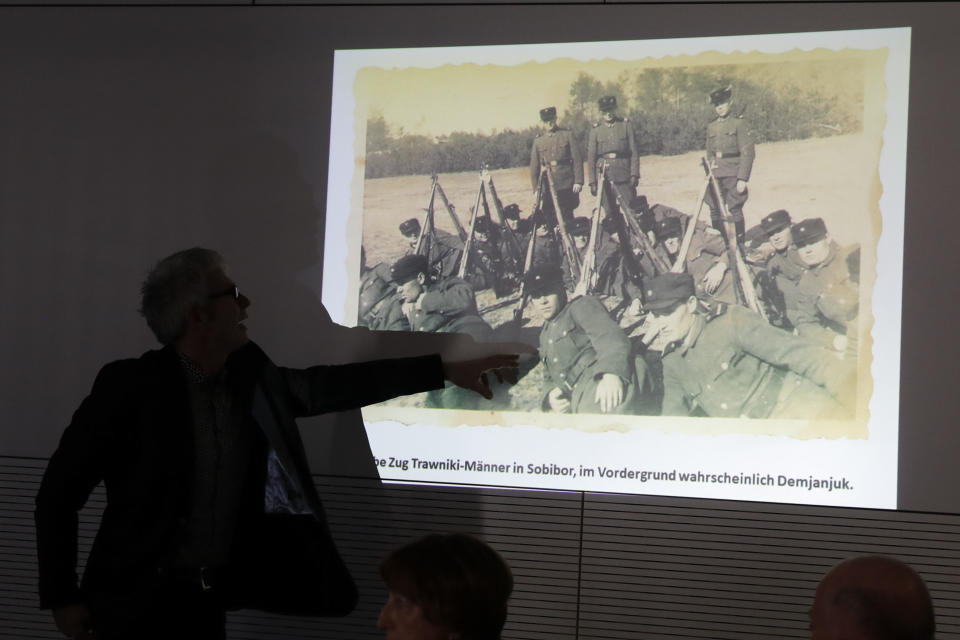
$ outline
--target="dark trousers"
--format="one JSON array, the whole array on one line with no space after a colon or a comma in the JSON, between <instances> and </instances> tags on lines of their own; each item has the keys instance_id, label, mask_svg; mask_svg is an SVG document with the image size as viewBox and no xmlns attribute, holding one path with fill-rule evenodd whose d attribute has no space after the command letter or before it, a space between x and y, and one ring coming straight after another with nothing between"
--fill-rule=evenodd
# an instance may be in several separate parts
<instances>
[{"instance_id":1,"label":"dark trousers","mask_svg":"<svg viewBox=\"0 0 960 640\"><path fill-rule=\"evenodd\" d=\"M571 188L557 188L557 195L561 215L565 224L571 224L574 217L574 212L580 203L579 195L573 192ZM548 220L552 219L552 215L554 211L553 202L548 189L545 193L541 203L541 208L548 217Z\"/></svg>"},{"instance_id":2,"label":"dark trousers","mask_svg":"<svg viewBox=\"0 0 960 640\"><path fill-rule=\"evenodd\" d=\"M736 176L729 176L716 179L728 212L734 223L738 242L742 243L745 232L745 224L742 209L749 195L749 188L745 189L743 193L737 193L736 186L738 180ZM710 188L707 200L711 210L711 221L714 228L726 235L722 217L722 209L714 196L714 191Z\"/></svg>"},{"instance_id":3,"label":"dark trousers","mask_svg":"<svg viewBox=\"0 0 960 640\"><path fill-rule=\"evenodd\" d=\"M149 584L132 585L127 589L108 594L89 594L93 626L100 640L225 640L225 608L217 588L205 592L198 582L158 578Z\"/></svg>"}]
</instances>

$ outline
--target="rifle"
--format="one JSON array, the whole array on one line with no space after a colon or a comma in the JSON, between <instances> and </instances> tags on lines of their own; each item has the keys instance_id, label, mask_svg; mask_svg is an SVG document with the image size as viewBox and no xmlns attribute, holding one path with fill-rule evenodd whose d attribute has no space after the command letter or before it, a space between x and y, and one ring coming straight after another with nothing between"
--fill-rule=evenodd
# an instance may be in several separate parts
<instances>
[{"instance_id":1,"label":"rifle","mask_svg":"<svg viewBox=\"0 0 960 640\"><path fill-rule=\"evenodd\" d=\"M415 247L414 253L420 255L428 230L428 226L432 228L433 219L434 203L435 198L439 185L436 174L434 175L430 198L424 219L424 222L421 227Z\"/></svg>"},{"instance_id":2,"label":"rifle","mask_svg":"<svg viewBox=\"0 0 960 640\"><path fill-rule=\"evenodd\" d=\"M514 310L513 319L514 323L519 326L528 297L525 291L525 278L532 265L533 256L536 237L536 223L534 222L531 227L520 280L519 297L519 304ZM544 174L542 170L537 185L531 220L540 209L542 202L542 182Z\"/></svg>"},{"instance_id":3,"label":"rifle","mask_svg":"<svg viewBox=\"0 0 960 640\"><path fill-rule=\"evenodd\" d=\"M514 231L506 223L501 202L498 196L494 185L492 176L485 170L481 175L481 179L485 179L489 193L492 198L494 203L494 207L497 212L500 226L508 241L507 245L513 254L512 257L515 264L519 264L524 255L522 249Z\"/></svg>"},{"instance_id":4,"label":"rifle","mask_svg":"<svg viewBox=\"0 0 960 640\"><path fill-rule=\"evenodd\" d=\"M706 158L702 156L701 164L706 174L713 196L720 207L723 220L728 256L734 262L739 291L747 306L767 320L766 314L756 292L751 275L742 254L736 238L736 230L723 199L719 186Z\"/></svg>"},{"instance_id":5,"label":"rifle","mask_svg":"<svg viewBox=\"0 0 960 640\"><path fill-rule=\"evenodd\" d=\"M647 236L639 226L639 224L633 216L628 204L624 202L622 194L615 188L611 185L612 189L617 199L621 213L626 220L632 234L637 238L640 245L645 254L649 256L657 270L661 273L665 273L669 271L670 267L660 254L655 251Z\"/></svg>"},{"instance_id":6,"label":"rifle","mask_svg":"<svg viewBox=\"0 0 960 640\"><path fill-rule=\"evenodd\" d=\"M710 186L710 177L709 174L706 178L697 203L694 214L688 220L684 235L679 252L670 271L674 273L682 273L685 268L685 260L691 244L694 231L699 220L705 200L707 190Z\"/></svg>"},{"instance_id":7,"label":"rifle","mask_svg":"<svg viewBox=\"0 0 960 640\"><path fill-rule=\"evenodd\" d=\"M553 202L554 213L566 257L573 281L579 280L580 276L580 258L566 227L566 223L560 210L560 206L559 199L552 174L552 168L548 165L544 165L542 169L542 174L546 173L549 192Z\"/></svg>"},{"instance_id":8,"label":"rifle","mask_svg":"<svg viewBox=\"0 0 960 640\"><path fill-rule=\"evenodd\" d=\"M432 177L433 183L433 192L439 195L456 229L461 241L465 241L466 237L466 233L463 228L455 211L454 207L450 203L442 187L439 183L438 177L435 173ZM432 214L433 209L433 194L431 195L430 210Z\"/></svg>"},{"instance_id":9,"label":"rifle","mask_svg":"<svg viewBox=\"0 0 960 640\"><path fill-rule=\"evenodd\" d=\"M600 188L597 193L596 205L592 212L591 229L586 252L582 265L581 276L574 290L574 297L585 295L595 287L598 276L596 270L596 252L599 236L600 218L602 214L602 208L604 189ZM599 184L604 184L605 176L605 164L600 166Z\"/></svg>"},{"instance_id":10,"label":"rifle","mask_svg":"<svg viewBox=\"0 0 960 640\"><path fill-rule=\"evenodd\" d=\"M464 279L466 275L466 270L468 265L470 253L473 243L476 221L479 213L477 208L475 207L472 212L469 225L469 230L464 242L464 247L462 252L457 274L460 279Z\"/></svg>"}]
</instances>

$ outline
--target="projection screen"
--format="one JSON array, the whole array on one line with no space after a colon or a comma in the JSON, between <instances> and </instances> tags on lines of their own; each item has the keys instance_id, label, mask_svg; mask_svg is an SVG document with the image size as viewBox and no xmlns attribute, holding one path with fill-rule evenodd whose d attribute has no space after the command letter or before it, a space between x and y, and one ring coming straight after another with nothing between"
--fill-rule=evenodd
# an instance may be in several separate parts
<instances>
[{"instance_id":1,"label":"projection screen","mask_svg":"<svg viewBox=\"0 0 960 640\"><path fill-rule=\"evenodd\" d=\"M540 349L541 361L527 365L517 386L499 389L493 403L454 405L435 394L395 400L363 410L368 437L382 480L613 492L885 508L896 508L901 297L910 28L683 39L448 48L337 50L335 56L322 299L335 322L383 327L390 310L412 330L451 325L416 320L454 312L405 304L389 268L408 253L424 252L435 277L419 292L453 290L450 279L459 277L473 288L476 313L489 328L485 340L522 340ZM537 224L528 219L557 193L551 173L538 190L530 164L531 146L550 129L538 112L555 106L559 126L586 157L594 132L608 126L596 100L608 94L617 97L617 113L631 123L640 167L636 194L644 196L655 228L636 233L628 251L618 230L602 238L606 205L590 192L588 166L573 214L590 222L587 244L621 242L612 252L622 262L662 253L661 220L676 216L703 241L700 254L719 266L734 298L724 301L705 294L694 312L702 324L701 344L656 338L663 319L647 312L651 294L637 276L632 300L624 287L580 284L560 228L580 223L558 219L544 233L555 241L570 307L604 309L619 331L612 351L627 367L620 393L681 394L687 411L682 415L648 404L597 412L575 412L580 383L564 387L550 361L554 347L539 335L546 323L574 317L565 331L580 332L578 374L594 377L590 395L604 378L595 365L611 347L571 311L552 312L519 290ZM701 165L716 112L709 95L729 88L729 114L756 144L743 212L747 233L738 250L723 225L714 230L708 205L712 187ZM815 276L826 264L809 255L791 284L769 262L776 249L760 224L764 216L785 209L796 226L825 227L837 289L818 290ZM712 391L751 366L746 395L765 395L770 411L743 410ZM792 312L808 305L828 341L812 338ZM487 270L474 210L488 224L487 242L500 253ZM753 331L759 312L741 322L752 288L759 291L765 326ZM714 348L716 370L691 369L692 353ZM503 210L512 203L520 208L520 232L510 234ZM816 364L793 357L815 343L820 350ZM379 285L374 314L360 287ZM841 390L823 381L850 371ZM694 252L688 252L681 270L693 271ZM454 248L445 262L438 253L446 244Z\"/></svg>"}]
</instances>

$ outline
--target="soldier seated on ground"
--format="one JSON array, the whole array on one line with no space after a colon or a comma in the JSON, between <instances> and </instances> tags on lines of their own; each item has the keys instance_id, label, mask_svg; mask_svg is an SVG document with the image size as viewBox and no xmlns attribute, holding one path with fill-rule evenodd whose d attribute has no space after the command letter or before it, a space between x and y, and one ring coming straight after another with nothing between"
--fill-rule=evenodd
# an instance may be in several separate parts
<instances>
[{"instance_id":1,"label":"soldier seated on ground","mask_svg":"<svg viewBox=\"0 0 960 640\"><path fill-rule=\"evenodd\" d=\"M484 216L477 218L474 224L474 235L470 250L467 279L476 292L485 289L493 289L498 298L510 294L520 283L514 269L510 267L503 258L501 251L502 245L498 226L488 217Z\"/></svg>"},{"instance_id":2,"label":"soldier seated on ground","mask_svg":"<svg viewBox=\"0 0 960 640\"><path fill-rule=\"evenodd\" d=\"M419 253L428 256L431 276L436 279L442 279L456 275L458 271L464 243L457 236L438 228L434 225L429 233L425 234ZM399 225L399 231L406 239L409 245L409 254L416 253L421 233L421 224L417 218L410 218Z\"/></svg>"},{"instance_id":3,"label":"soldier seated on ground","mask_svg":"<svg viewBox=\"0 0 960 640\"><path fill-rule=\"evenodd\" d=\"M507 615L508 603L513 587L513 578L509 567L497 552L481 541L465 534L432 534L408 544L392 552L381 564L381 576L390 591L376 626L385 633L388 639L415 640L499 640Z\"/></svg>"},{"instance_id":4,"label":"soldier seated on ground","mask_svg":"<svg viewBox=\"0 0 960 640\"><path fill-rule=\"evenodd\" d=\"M591 226L591 222L589 218L582 216L578 216L573 219L569 227L569 231L575 247L582 259L584 258L588 241L590 236Z\"/></svg>"},{"instance_id":5,"label":"soldier seated on ground","mask_svg":"<svg viewBox=\"0 0 960 640\"><path fill-rule=\"evenodd\" d=\"M791 232L799 256L806 268L796 285L795 303L793 307L788 306L788 314L797 334L840 352L846 352L849 346L848 332L855 328L859 305L859 246L842 248L830 239L825 223L821 218L810 218L793 225ZM851 278L851 271L856 273L855 280ZM849 263L853 263L852 271Z\"/></svg>"},{"instance_id":6,"label":"soldier seated on ground","mask_svg":"<svg viewBox=\"0 0 960 640\"><path fill-rule=\"evenodd\" d=\"M474 292L470 285L460 278L452 277L436 281L429 275L427 261L424 256L414 254L401 257L391 268L391 278L397 284L400 312L407 320L411 331L457 333L469 335L478 342L488 342L493 340L493 330L479 315ZM435 408L475 408L479 403L474 394L461 393L452 385L440 390L428 392L427 406Z\"/></svg>"},{"instance_id":7,"label":"soldier seated on ground","mask_svg":"<svg viewBox=\"0 0 960 640\"><path fill-rule=\"evenodd\" d=\"M664 415L704 415L712 417L736 417L808 419L849 417L856 389L855 369L846 361L838 359L832 352L768 324L762 317L743 307L732 305L718 305L706 316L697 297L693 278L688 274L667 273L650 280L644 305L652 317L647 331L655 333L664 344L662 360L664 385L662 410Z\"/></svg>"},{"instance_id":8,"label":"soldier seated on ground","mask_svg":"<svg viewBox=\"0 0 960 640\"><path fill-rule=\"evenodd\" d=\"M503 208L503 216L506 223L515 234L524 234L529 232L529 224L528 219L520 219L521 211L519 205L512 203Z\"/></svg>"},{"instance_id":9,"label":"soldier seated on ground","mask_svg":"<svg viewBox=\"0 0 960 640\"><path fill-rule=\"evenodd\" d=\"M365 251L361 246L361 276L358 300L358 325L379 330L391 330L388 326L387 313L392 301L396 299L396 285L391 281L390 266L385 263L379 263L371 267L367 267ZM403 330L408 328L404 325L392 328L396 330Z\"/></svg>"},{"instance_id":10,"label":"soldier seated on ground","mask_svg":"<svg viewBox=\"0 0 960 640\"><path fill-rule=\"evenodd\" d=\"M749 228L745 233L743 245L745 262L750 265L758 298L763 306L766 319L773 325L784 329L793 330L786 315L786 306L784 294L778 286L774 270L768 267L769 263L776 252L765 230L761 225L757 224Z\"/></svg>"},{"instance_id":11,"label":"soldier seated on ground","mask_svg":"<svg viewBox=\"0 0 960 640\"><path fill-rule=\"evenodd\" d=\"M699 222L694 231L685 259L685 271L693 277L696 287L696 296L708 304L713 305L717 303L736 304L737 300L734 284L734 274L728 265L725 242L718 232ZM684 232L684 223L689 221L689 216L681 214L664 217L657 222L656 237L659 245L663 250L668 263L672 265L678 259Z\"/></svg>"},{"instance_id":12,"label":"soldier seated on ground","mask_svg":"<svg viewBox=\"0 0 960 640\"><path fill-rule=\"evenodd\" d=\"M532 253L531 268L543 268L547 266L560 267L562 263L562 251L557 236L556 225L553 216L549 216L541 210L537 210L529 219L534 233Z\"/></svg>"},{"instance_id":13,"label":"soldier seated on ground","mask_svg":"<svg viewBox=\"0 0 960 640\"><path fill-rule=\"evenodd\" d=\"M817 587L810 617L811 640L935 640L935 620L933 603L922 578L912 568L898 560L888 557L876 555L855 557L839 563L826 574Z\"/></svg>"},{"instance_id":14,"label":"soldier seated on ground","mask_svg":"<svg viewBox=\"0 0 960 640\"><path fill-rule=\"evenodd\" d=\"M597 298L590 296L581 296L568 303L560 269L554 268L530 270L524 284L532 299L532 306L546 318L540 336L540 352L545 371L545 387L541 405L543 410L561 413L607 413L632 414L637 412L646 377L644 360L632 356L630 341Z\"/></svg>"}]
</instances>

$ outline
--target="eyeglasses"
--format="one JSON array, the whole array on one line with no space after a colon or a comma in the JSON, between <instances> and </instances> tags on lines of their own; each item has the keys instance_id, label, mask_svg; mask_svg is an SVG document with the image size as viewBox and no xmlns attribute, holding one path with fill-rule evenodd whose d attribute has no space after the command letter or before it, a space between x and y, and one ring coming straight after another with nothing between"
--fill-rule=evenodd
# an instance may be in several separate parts
<instances>
[{"instance_id":1,"label":"eyeglasses","mask_svg":"<svg viewBox=\"0 0 960 640\"><path fill-rule=\"evenodd\" d=\"M237 285L233 285L228 288L218 292L213 293L208 295L208 299L215 299L221 297L227 296L231 296L235 301L239 300L241 294Z\"/></svg>"}]
</instances>

